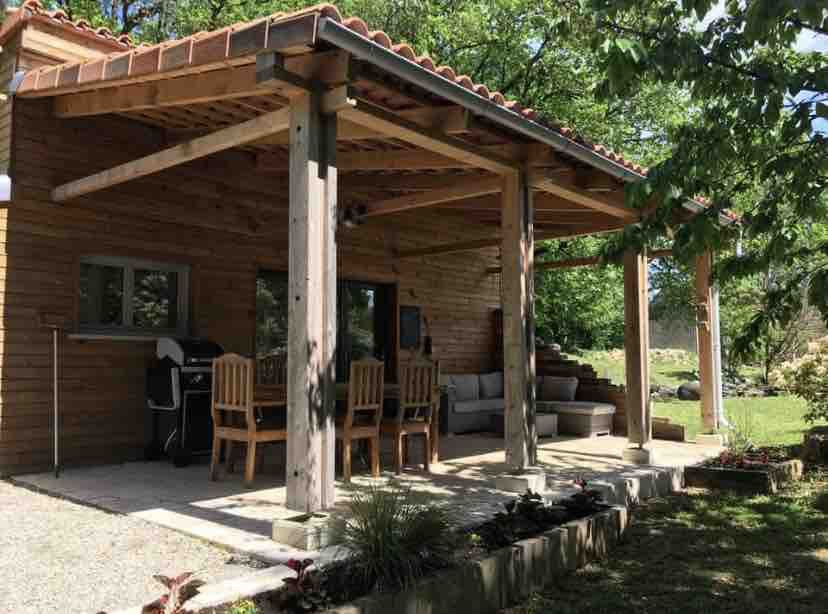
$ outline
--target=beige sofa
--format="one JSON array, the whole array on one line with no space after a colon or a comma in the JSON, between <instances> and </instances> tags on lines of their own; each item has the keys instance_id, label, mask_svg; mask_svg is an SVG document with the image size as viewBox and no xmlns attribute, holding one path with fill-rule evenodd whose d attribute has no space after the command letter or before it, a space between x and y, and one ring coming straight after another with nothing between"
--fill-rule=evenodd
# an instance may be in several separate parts
<instances>
[{"instance_id":1,"label":"beige sofa","mask_svg":"<svg viewBox=\"0 0 828 614\"><path fill-rule=\"evenodd\" d=\"M553 413L557 415L557 425L559 434L586 437L593 437L603 435L610 435L612 431L613 419L616 409L614 405L608 403L576 400L578 379L574 377L541 376L537 377L537 391L536 410L538 414Z\"/></svg>"},{"instance_id":2,"label":"beige sofa","mask_svg":"<svg viewBox=\"0 0 828 614\"><path fill-rule=\"evenodd\" d=\"M441 403L440 426L442 434L491 430L496 423L502 426L502 417L505 406L503 375L501 371L483 374L443 375L440 380L445 392ZM536 406L538 414L555 414L557 418L557 433L589 437L611 434L613 417L616 410L614 405L598 402L576 400L578 380L574 377L537 376L537 399ZM554 435L555 427L550 420L541 420L549 425L540 436Z\"/></svg>"}]
</instances>

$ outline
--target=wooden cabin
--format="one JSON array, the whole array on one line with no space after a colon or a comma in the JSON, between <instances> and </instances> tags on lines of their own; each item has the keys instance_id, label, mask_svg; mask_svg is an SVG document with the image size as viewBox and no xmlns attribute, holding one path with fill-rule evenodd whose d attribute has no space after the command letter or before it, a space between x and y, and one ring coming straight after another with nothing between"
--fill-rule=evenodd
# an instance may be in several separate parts
<instances>
[{"instance_id":1,"label":"wooden cabin","mask_svg":"<svg viewBox=\"0 0 828 614\"><path fill-rule=\"evenodd\" d=\"M0 357L0 475L47 469L53 456L53 330L58 329L62 456L65 463L101 463L140 458L148 438L144 374L159 335L197 336L216 340L226 351L252 355L280 346L288 352L288 493L297 508L314 509L329 505L333 493L328 426L331 404L324 385L358 343L366 344L391 367L423 349L400 344L400 310L419 314L444 373L506 372L506 457L517 470L533 463L534 355L532 283L534 241L616 231L640 219L640 212L624 206L623 184L641 179L646 170L539 117L535 113L368 27L358 18L343 18L334 6L322 5L151 46L139 45L26 0L2 25L0 75L9 92L0 109L0 165L12 182L11 200L2 204L2 353ZM637 450L650 439L646 349L646 254L630 253L627 259L627 433ZM371 303L358 323L337 316L351 300ZM702 376L711 395L712 353L702 353ZM494 325L495 312L502 309L502 328Z\"/></svg>"}]
</instances>

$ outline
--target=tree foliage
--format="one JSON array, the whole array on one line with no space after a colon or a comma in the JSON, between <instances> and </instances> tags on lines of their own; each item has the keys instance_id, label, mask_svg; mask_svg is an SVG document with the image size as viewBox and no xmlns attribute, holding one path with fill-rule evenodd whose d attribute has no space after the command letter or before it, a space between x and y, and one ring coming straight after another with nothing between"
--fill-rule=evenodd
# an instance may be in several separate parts
<instances>
[{"instance_id":1,"label":"tree foliage","mask_svg":"<svg viewBox=\"0 0 828 614\"><path fill-rule=\"evenodd\" d=\"M824 0L725 0L713 14L714 0L584 0L596 16L592 47L602 53L605 78L599 90L605 97L628 97L645 82L677 87L688 93L693 111L692 119L670 134L673 145L667 158L652 169L647 181L628 188L628 200L637 206L654 203L659 207L643 228L624 237L627 241L650 242L673 236L674 251L685 258L706 248L723 249L733 244L734 228L720 223L720 214L729 209L742 215L742 230L752 248L740 256L730 255L720 261L716 274L722 280L769 276L762 300L734 345L741 354L750 354L761 341L763 332L775 327L783 329L799 316L804 296L828 318L828 242L825 237L828 154L824 131L828 114L828 63L824 54L809 49L815 38L828 35L828 8ZM708 212L675 229L684 202L703 193L710 200Z\"/></svg>"},{"instance_id":2,"label":"tree foliage","mask_svg":"<svg viewBox=\"0 0 828 614\"><path fill-rule=\"evenodd\" d=\"M623 345L624 331L623 272L619 267L610 265L602 267L583 267L568 269L557 269L538 271L536 285L536 332L539 339L560 344L564 349L570 351L583 348L606 349ZM569 258L594 255L600 248L602 239L587 237L569 241L559 241L546 244L537 262L563 260Z\"/></svg>"}]
</instances>

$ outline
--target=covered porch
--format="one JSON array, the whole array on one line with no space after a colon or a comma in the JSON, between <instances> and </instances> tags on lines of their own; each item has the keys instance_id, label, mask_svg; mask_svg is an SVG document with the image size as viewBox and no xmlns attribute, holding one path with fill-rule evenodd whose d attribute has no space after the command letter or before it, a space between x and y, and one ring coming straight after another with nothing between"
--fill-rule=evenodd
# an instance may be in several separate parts
<instances>
[{"instance_id":1,"label":"covered porch","mask_svg":"<svg viewBox=\"0 0 828 614\"><path fill-rule=\"evenodd\" d=\"M647 254L630 251L625 258L626 378L624 418L614 431L624 437L569 443L561 465L554 449L539 444L535 426L537 369L534 336L533 291L535 241L618 231L641 220L642 212L624 206L624 183L641 179L644 169L538 118L515 103L367 29L360 20L343 20L331 6L266 19L166 43L42 65L31 57L15 93L15 208L9 215L9 240L46 225L65 253L57 249L61 271L74 275L76 267L115 267L113 259L98 259L99 251L137 259L130 275L150 261L176 261L186 268L163 268L193 282L178 286L180 313L172 332L215 338L227 351L259 355L254 287L282 275L281 295L287 322L281 343L287 357L286 383L287 461L266 506L307 512L336 507L334 413L337 380L342 380L352 342L340 333L351 324L337 314L343 295L361 287L386 296L382 328L375 324L372 355L382 359L392 383L402 362L429 353L446 373L504 372L504 438L466 437L444 440L435 447L435 490L494 492L494 478L538 467L549 471L554 489L571 480L574 466L627 471L632 464L649 464L665 444L652 441L647 355ZM153 340L110 325L98 331L76 295L70 304L46 301L29 308L67 334L61 344L68 366L60 379L78 458L95 429L83 412L103 398L141 408L139 373L151 352L145 347L135 361L122 344ZM700 367L705 426L715 428L710 254L699 260ZM248 508L247 499L223 501L238 483L211 485L197 465L155 481L177 488L216 493L219 507ZM418 306L424 337L411 346L404 342L399 316L404 306ZM86 361L122 369L129 377L91 384ZM126 303L122 317L136 323L134 307ZM141 465L131 484L158 465ZM501 309L503 326L496 329L489 318ZM5 438L20 449L24 446L13 432ZM582 445L599 451L577 453L569 447ZM131 446L139 438L117 431ZM688 202L688 216L700 205Z\"/></svg>"},{"instance_id":2,"label":"covered porch","mask_svg":"<svg viewBox=\"0 0 828 614\"><path fill-rule=\"evenodd\" d=\"M254 489L245 489L240 480L205 482L206 464L173 470L164 462L138 462L119 465L69 469L58 479L51 472L18 476L16 483L116 513L125 514L218 544L269 563L284 561L295 548L271 540L273 519L293 517L297 513L287 507L287 487L281 470L259 473ZM681 485L680 468L717 453L718 447L656 440L652 446L660 461L657 467L643 467L620 459L628 440L613 436L587 440L563 437L545 438L538 444L538 465L547 472L547 499L555 499L573 494L575 478L587 479L591 488L601 489L609 501L619 504L664 493ZM449 508L458 527L470 526L486 520L502 509L502 504L514 498L514 494L496 489L494 479L505 471L503 440L490 434L475 434L443 439L440 450L441 462L433 466L431 475L411 470L396 479L388 472L378 481L358 471L350 485L337 484L337 510L341 510L352 494L375 484L390 487L397 484L418 494L425 501ZM267 462L280 462L274 456Z\"/></svg>"}]
</instances>

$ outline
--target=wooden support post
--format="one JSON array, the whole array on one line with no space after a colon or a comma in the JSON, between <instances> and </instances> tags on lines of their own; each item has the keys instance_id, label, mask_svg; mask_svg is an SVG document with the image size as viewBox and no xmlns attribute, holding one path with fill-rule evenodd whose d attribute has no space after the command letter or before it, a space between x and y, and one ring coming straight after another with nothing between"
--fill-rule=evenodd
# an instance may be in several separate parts
<instances>
[{"instance_id":1,"label":"wooden support post","mask_svg":"<svg viewBox=\"0 0 828 614\"><path fill-rule=\"evenodd\" d=\"M652 463L651 452L643 446L651 440L652 424L650 406L650 391L648 353L649 345L648 280L647 271L648 261L646 253L628 250L624 258L625 341L627 412L627 434L631 447L624 451L623 460L641 464Z\"/></svg>"},{"instance_id":2,"label":"wooden support post","mask_svg":"<svg viewBox=\"0 0 828 614\"><path fill-rule=\"evenodd\" d=\"M697 312L697 332L702 430L702 434L714 434L718 428L718 422L715 410L715 383L712 328L713 300L710 281L712 272L712 254L708 251L697 257L695 275L695 300Z\"/></svg>"},{"instance_id":3,"label":"wooden support post","mask_svg":"<svg viewBox=\"0 0 828 614\"><path fill-rule=\"evenodd\" d=\"M307 512L333 507L334 502L334 453L335 435L333 421L335 399L336 279L336 175L335 158L336 116L322 116L317 94L305 94L292 101L290 122L289 259L289 310L287 394L288 404L287 475L287 508Z\"/></svg>"},{"instance_id":4,"label":"wooden support post","mask_svg":"<svg viewBox=\"0 0 828 614\"><path fill-rule=\"evenodd\" d=\"M533 307L533 260L534 246L531 192L528 188L524 174L515 172L503 175L502 204L502 288L505 406L505 441L506 463L512 470L519 471L535 465L537 439L535 426L534 330Z\"/></svg>"}]
</instances>

